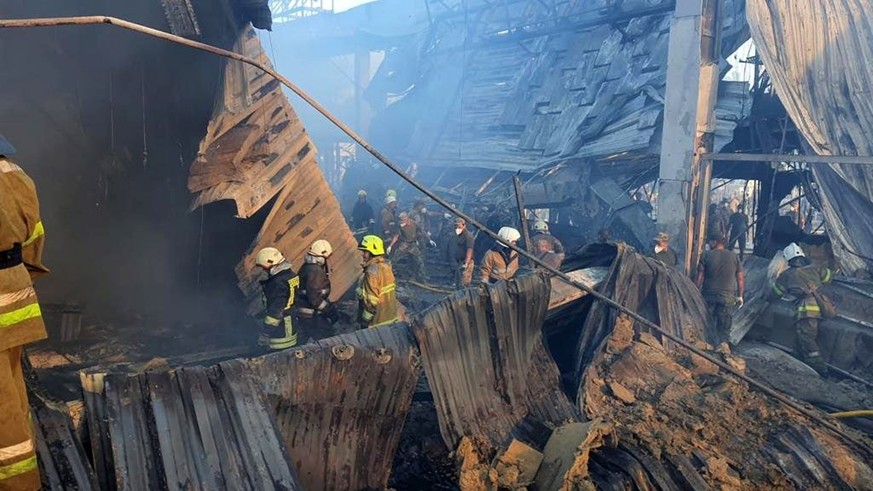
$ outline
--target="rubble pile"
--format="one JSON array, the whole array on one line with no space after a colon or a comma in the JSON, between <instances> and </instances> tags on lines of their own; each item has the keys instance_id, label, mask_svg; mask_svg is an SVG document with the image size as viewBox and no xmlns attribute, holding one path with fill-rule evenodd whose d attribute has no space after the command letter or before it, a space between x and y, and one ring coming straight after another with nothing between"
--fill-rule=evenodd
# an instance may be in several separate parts
<instances>
[{"instance_id":1,"label":"rubble pile","mask_svg":"<svg viewBox=\"0 0 873 491\"><path fill-rule=\"evenodd\" d=\"M610 348L597 357L587 372L581 395L586 416L614 422L613 435L619 447L635 455L647 455L642 461L649 474L671 476L680 487L706 487L736 489L802 489L837 486L861 489L873 482L873 473L868 463L828 432L817 428L817 423L773 402L735 378L720 374L713 364L688 353L669 352L652 336L627 337L632 324L623 319L616 323L616 329L608 344ZM726 352L718 355L740 366L743 361Z\"/></svg>"}]
</instances>

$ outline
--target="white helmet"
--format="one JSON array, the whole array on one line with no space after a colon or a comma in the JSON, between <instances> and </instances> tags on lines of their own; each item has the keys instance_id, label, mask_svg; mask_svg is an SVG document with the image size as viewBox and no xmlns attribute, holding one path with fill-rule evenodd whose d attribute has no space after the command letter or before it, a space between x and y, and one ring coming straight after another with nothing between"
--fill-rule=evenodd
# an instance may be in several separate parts
<instances>
[{"instance_id":1,"label":"white helmet","mask_svg":"<svg viewBox=\"0 0 873 491\"><path fill-rule=\"evenodd\" d=\"M521 234L517 229L510 227L502 227L498 232L498 236L501 243L505 244L509 244L513 242L517 242L521 238Z\"/></svg>"},{"instance_id":2,"label":"white helmet","mask_svg":"<svg viewBox=\"0 0 873 491\"><path fill-rule=\"evenodd\" d=\"M800 257L805 257L805 254L802 249L799 245L795 243L791 243L783 249L783 256L786 261L790 261L795 258Z\"/></svg>"},{"instance_id":3,"label":"white helmet","mask_svg":"<svg viewBox=\"0 0 873 491\"><path fill-rule=\"evenodd\" d=\"M332 254L332 247L328 240L320 239L313 242L308 252L311 256L327 258Z\"/></svg>"},{"instance_id":4,"label":"white helmet","mask_svg":"<svg viewBox=\"0 0 873 491\"><path fill-rule=\"evenodd\" d=\"M271 247L267 247L260 250L257 255L256 260L257 265L267 269L286 260L285 257L278 249Z\"/></svg>"},{"instance_id":5,"label":"white helmet","mask_svg":"<svg viewBox=\"0 0 873 491\"><path fill-rule=\"evenodd\" d=\"M549 230L548 223L543 220L537 220L534 225L534 230L540 232L545 232Z\"/></svg>"},{"instance_id":6,"label":"white helmet","mask_svg":"<svg viewBox=\"0 0 873 491\"><path fill-rule=\"evenodd\" d=\"M393 203L397 201L397 197L393 196L390 195L385 198L385 204L387 205Z\"/></svg>"}]
</instances>

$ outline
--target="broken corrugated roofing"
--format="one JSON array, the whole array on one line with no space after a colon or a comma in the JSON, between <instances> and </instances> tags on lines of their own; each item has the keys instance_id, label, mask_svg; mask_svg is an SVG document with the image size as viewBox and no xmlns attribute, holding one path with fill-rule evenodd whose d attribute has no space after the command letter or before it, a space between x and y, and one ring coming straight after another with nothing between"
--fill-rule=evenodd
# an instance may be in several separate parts
<instances>
[{"instance_id":1,"label":"broken corrugated roofing","mask_svg":"<svg viewBox=\"0 0 873 491\"><path fill-rule=\"evenodd\" d=\"M275 202L258 235L236 268L240 288L249 300L249 312L261 310L258 270L254 265L257 252L264 247L277 247L298 269L311 243L319 239L326 239L332 244L334 252L331 262L332 301L339 298L355 281L361 272L356 243L338 202L318 165L316 148L277 80L249 65L229 60L224 69L224 82L214 114L190 171L188 186L190 191L196 194L192 209L219 200L234 200L240 217L250 217L274 198ZM242 54L269 65L269 60L252 28L248 27L240 33L235 49Z\"/></svg>"},{"instance_id":2,"label":"broken corrugated roofing","mask_svg":"<svg viewBox=\"0 0 873 491\"><path fill-rule=\"evenodd\" d=\"M277 431L274 420L256 382L237 365L185 368L167 372L149 372L137 375L117 374L83 374L86 408L93 452L98 459L97 472L102 488L133 490L156 489L303 489L295 478L289 455Z\"/></svg>"},{"instance_id":3,"label":"broken corrugated roofing","mask_svg":"<svg viewBox=\"0 0 873 491\"><path fill-rule=\"evenodd\" d=\"M513 437L527 442L535 440L544 427L553 427L579 418L579 414L561 389L560 374L543 344L542 326L550 300L550 284L548 276L535 274L518 278L514 281L481 288L463 290L430 309L414 325L413 331L418 342L428 382L434 394L443 439L449 448L455 448L463 436L471 437L476 445L492 450L508 444Z\"/></svg>"},{"instance_id":4,"label":"broken corrugated roofing","mask_svg":"<svg viewBox=\"0 0 873 491\"><path fill-rule=\"evenodd\" d=\"M820 0L799 0L791 2L773 2L761 0L749 0L748 5L750 27L756 47L772 80L775 92L815 155L873 156L873 135L869 132L873 122L873 107L870 103L870 89L873 84L873 71L869 62L873 55L870 40L873 35L873 13L868 5ZM869 219L873 214L873 166L839 164L811 164L829 237L845 271L852 273L862 269L873 270L873 223Z\"/></svg>"},{"instance_id":5,"label":"broken corrugated roofing","mask_svg":"<svg viewBox=\"0 0 873 491\"><path fill-rule=\"evenodd\" d=\"M474 14L441 22L438 17L421 50L422 63L412 89L375 119L374 126L410 125L400 154L426 165L477 167L510 170L530 170L551 161L619 156L622 160L658 159L672 2L567 2L556 15L544 2L514 1L469 8ZM732 140L733 128L749 108L736 102L744 98L748 88L743 82L724 82L720 94L722 101L717 107L717 148ZM727 54L745 39L744 2L726 1L723 46ZM379 74L372 84L380 85ZM660 5L660 13L650 13Z\"/></svg>"}]
</instances>

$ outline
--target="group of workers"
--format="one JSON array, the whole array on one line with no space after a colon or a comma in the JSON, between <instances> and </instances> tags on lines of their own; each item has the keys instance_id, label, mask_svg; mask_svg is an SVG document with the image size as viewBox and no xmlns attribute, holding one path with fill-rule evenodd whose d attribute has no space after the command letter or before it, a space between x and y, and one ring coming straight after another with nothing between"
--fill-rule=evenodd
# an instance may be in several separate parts
<instances>
[{"instance_id":1,"label":"group of workers","mask_svg":"<svg viewBox=\"0 0 873 491\"><path fill-rule=\"evenodd\" d=\"M788 267L771 281L771 299L790 298L795 302L795 327L798 351L802 360L819 373L826 373L827 367L820 353L817 341L819 322L823 315L822 297L821 287L831 281L832 273L830 269L812 263L797 243L791 243L780 252L778 259L786 262ZM696 283L706 304L710 322L714 326L720 342L728 341L732 325L733 311L744 306L745 276L739 256L728 247L728 241L722 231L710 231L708 246L701 259L697 270ZM661 233L656 237L653 257L671 267L677 267L678 257L670 247L667 234Z\"/></svg>"}]
</instances>

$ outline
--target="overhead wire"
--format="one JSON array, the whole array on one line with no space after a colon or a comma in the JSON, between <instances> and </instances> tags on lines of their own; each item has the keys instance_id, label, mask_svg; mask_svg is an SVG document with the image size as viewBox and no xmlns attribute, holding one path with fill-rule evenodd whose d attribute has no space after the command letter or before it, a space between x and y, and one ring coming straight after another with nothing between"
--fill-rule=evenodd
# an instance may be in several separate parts
<instances>
[{"instance_id":1,"label":"overhead wire","mask_svg":"<svg viewBox=\"0 0 873 491\"><path fill-rule=\"evenodd\" d=\"M0 28L15 28L107 24L138 32L221 56L240 61L260 69L280 82L335 125L379 161L415 188L455 215L495 240L499 240L498 235L474 218L458 209L417 181L406 174L403 169L389 159L320 103L288 79L271 68L253 59L237 53L114 17L104 16L18 19L0 19ZM752 386L775 400L817 422L841 437L847 442L873 459L873 447L858 437L851 434L827 417L804 406L703 351L685 340L593 288L572 278L565 273L545 263L534 255L510 243L509 248L568 284L588 293L592 297L627 315L643 326L658 332L663 336Z\"/></svg>"}]
</instances>

